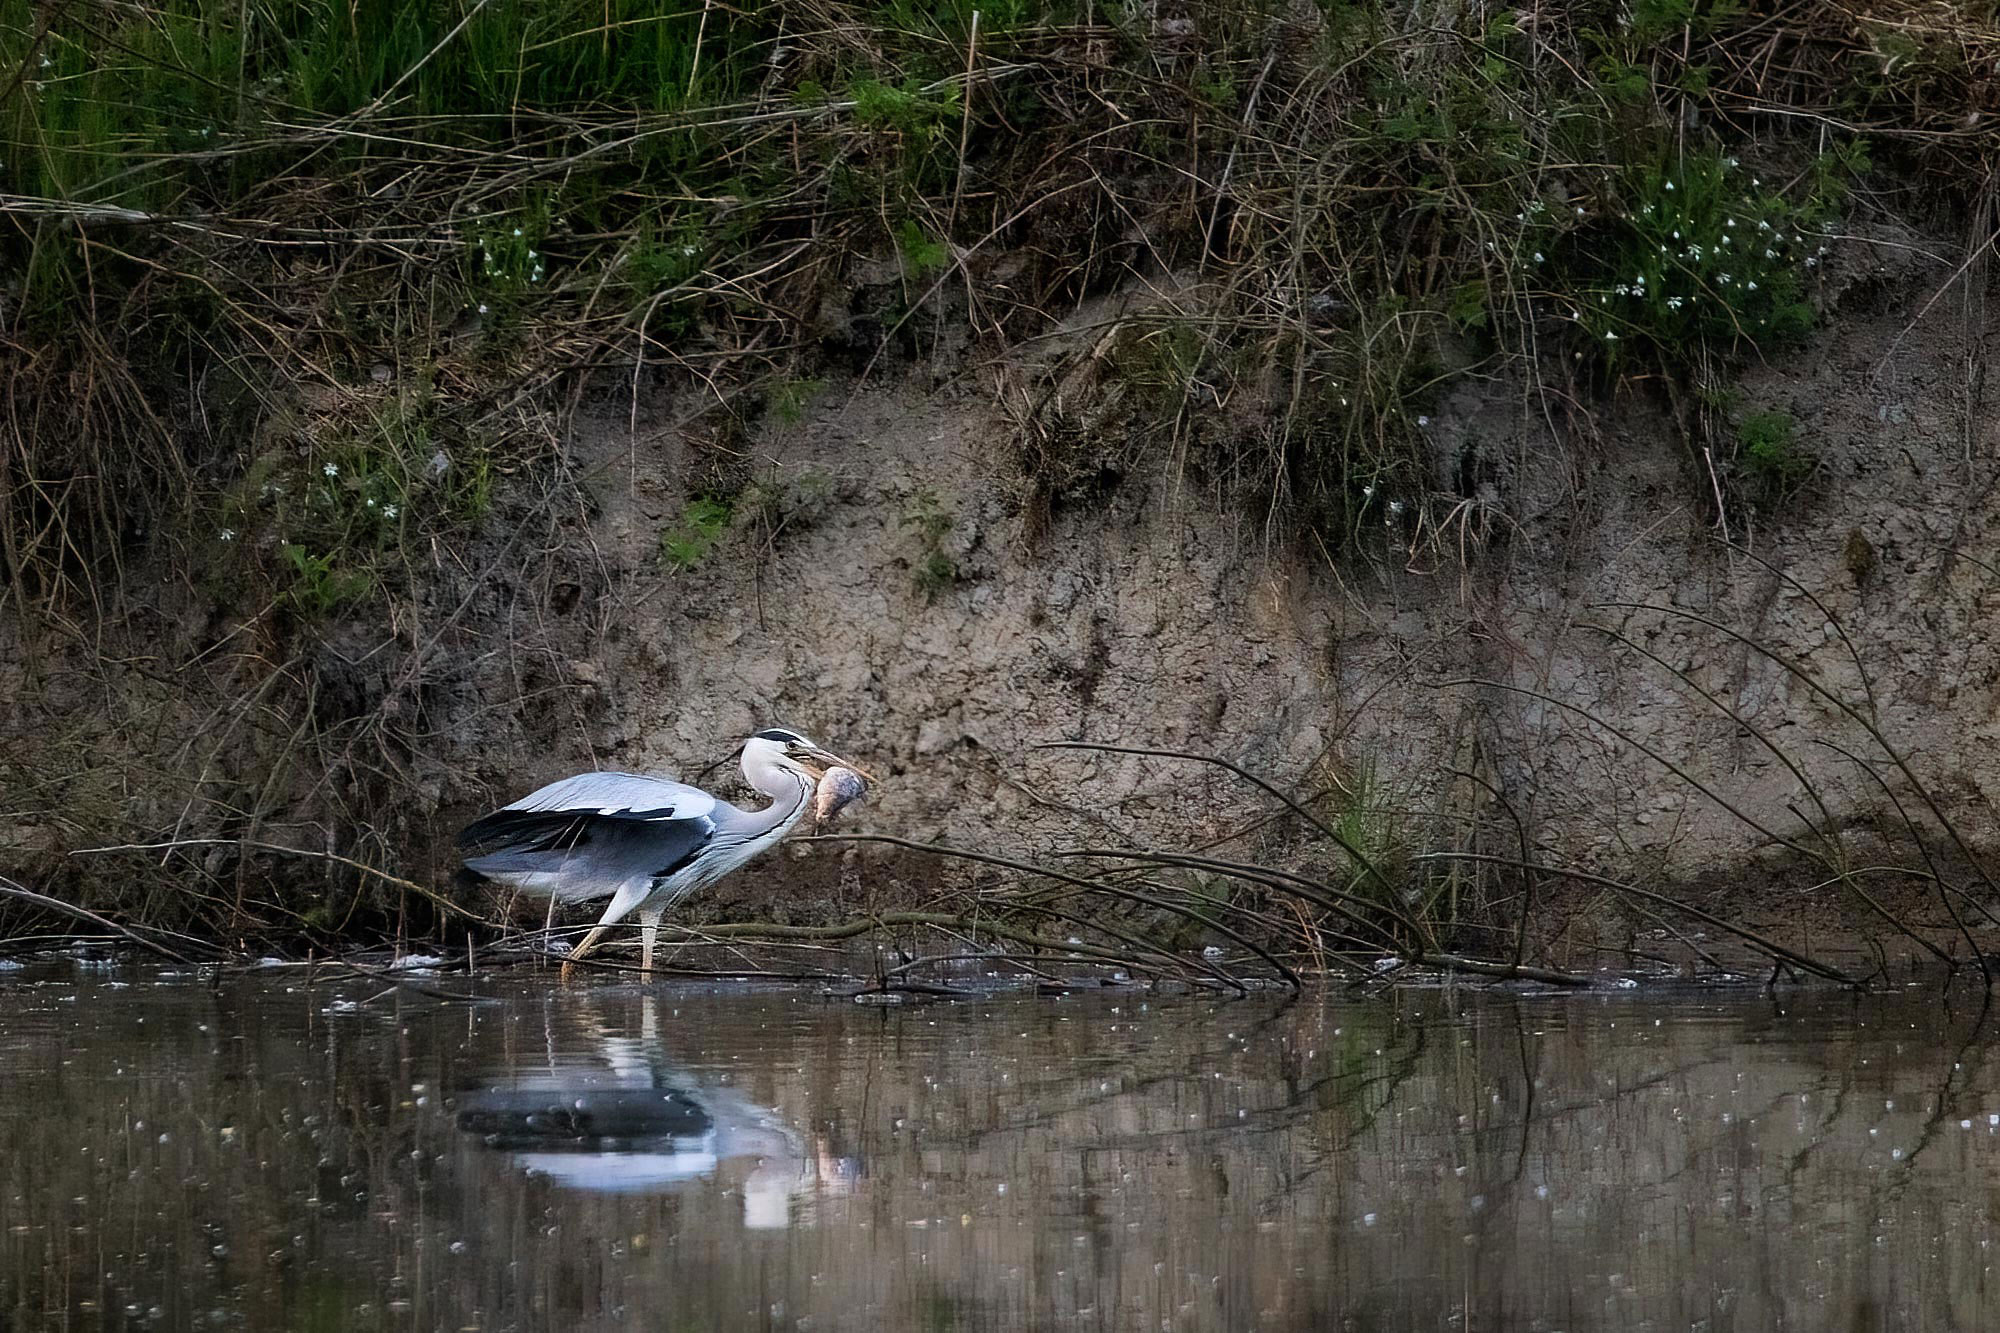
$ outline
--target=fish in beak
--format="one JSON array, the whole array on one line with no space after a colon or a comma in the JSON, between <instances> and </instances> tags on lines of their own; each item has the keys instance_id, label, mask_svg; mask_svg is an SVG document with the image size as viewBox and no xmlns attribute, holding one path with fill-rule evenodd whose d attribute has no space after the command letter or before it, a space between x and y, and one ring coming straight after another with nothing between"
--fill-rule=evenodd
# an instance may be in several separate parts
<instances>
[{"instance_id":1,"label":"fish in beak","mask_svg":"<svg viewBox=\"0 0 2000 1333\"><path fill-rule=\"evenodd\" d=\"M816 780L823 780L833 769L847 769L858 775L863 782L870 784L875 782L873 775L853 761L816 746L808 745L793 748L792 757L813 772Z\"/></svg>"}]
</instances>

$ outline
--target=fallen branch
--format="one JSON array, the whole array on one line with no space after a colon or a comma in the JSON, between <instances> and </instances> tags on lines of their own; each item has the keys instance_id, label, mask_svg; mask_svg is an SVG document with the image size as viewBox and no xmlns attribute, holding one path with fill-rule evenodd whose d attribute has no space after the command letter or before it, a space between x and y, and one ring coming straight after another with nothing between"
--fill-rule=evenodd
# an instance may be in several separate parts
<instances>
[{"instance_id":1,"label":"fallen branch","mask_svg":"<svg viewBox=\"0 0 2000 1333\"><path fill-rule=\"evenodd\" d=\"M183 965L191 965L191 960L160 943L128 927L80 907L28 888L4 876L0 876L0 894L86 921L113 932L151 952Z\"/></svg>"},{"instance_id":2,"label":"fallen branch","mask_svg":"<svg viewBox=\"0 0 2000 1333\"><path fill-rule=\"evenodd\" d=\"M118 844L75 849L68 855L77 856L147 851L174 850L203 846L226 846L308 858L340 864L425 898L449 914L474 923L490 926L494 923L459 905L429 887L339 854L258 841L230 838L188 838L151 843Z\"/></svg>"},{"instance_id":3,"label":"fallen branch","mask_svg":"<svg viewBox=\"0 0 2000 1333\"><path fill-rule=\"evenodd\" d=\"M1634 895L1695 917L1751 944L1767 956L1789 962L1800 969L1847 986L1863 989L1863 983L1831 966L1794 951L1744 927L1739 926L1683 901L1634 885L1585 871L1521 861L1492 854L1458 851L1420 853L1415 860L1463 860L1508 866L1526 871L1560 876Z\"/></svg>"}]
</instances>

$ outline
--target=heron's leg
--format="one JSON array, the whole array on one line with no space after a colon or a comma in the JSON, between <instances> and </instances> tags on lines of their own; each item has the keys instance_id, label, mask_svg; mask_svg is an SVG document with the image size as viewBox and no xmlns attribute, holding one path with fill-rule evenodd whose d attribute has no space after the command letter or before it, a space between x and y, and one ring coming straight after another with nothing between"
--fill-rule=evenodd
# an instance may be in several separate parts
<instances>
[{"instance_id":1,"label":"heron's leg","mask_svg":"<svg viewBox=\"0 0 2000 1333\"><path fill-rule=\"evenodd\" d=\"M642 953L642 973L651 974L658 928L664 912L664 907L642 909L638 914L641 925Z\"/></svg>"},{"instance_id":2,"label":"heron's leg","mask_svg":"<svg viewBox=\"0 0 2000 1333\"><path fill-rule=\"evenodd\" d=\"M627 881L620 886L597 924L568 956L564 965L564 973L567 977L570 964L591 950L613 925L622 919L643 900L650 888L650 876Z\"/></svg>"},{"instance_id":3,"label":"heron's leg","mask_svg":"<svg viewBox=\"0 0 2000 1333\"><path fill-rule=\"evenodd\" d=\"M571 950L568 956L569 961L576 960L595 947L598 942L609 930L609 925L601 922L589 932L575 949Z\"/></svg>"}]
</instances>

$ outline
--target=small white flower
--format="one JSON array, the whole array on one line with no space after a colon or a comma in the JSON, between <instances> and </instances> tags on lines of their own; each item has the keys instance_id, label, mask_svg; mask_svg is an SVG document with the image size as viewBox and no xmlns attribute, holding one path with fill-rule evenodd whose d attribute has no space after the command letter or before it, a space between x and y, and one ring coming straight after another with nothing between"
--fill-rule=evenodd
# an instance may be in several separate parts
<instances>
[{"instance_id":1,"label":"small white flower","mask_svg":"<svg viewBox=\"0 0 2000 1333\"><path fill-rule=\"evenodd\" d=\"M518 238L523 236L523 232L521 228L517 227L512 230L512 236Z\"/></svg>"},{"instance_id":2,"label":"small white flower","mask_svg":"<svg viewBox=\"0 0 2000 1333\"><path fill-rule=\"evenodd\" d=\"M1625 297L1631 295L1631 289L1629 285L1620 283L1614 289L1614 294L1621 297Z\"/></svg>"},{"instance_id":3,"label":"small white flower","mask_svg":"<svg viewBox=\"0 0 2000 1333\"><path fill-rule=\"evenodd\" d=\"M328 462L323 465L322 469L323 475L329 478L337 477L339 474L339 469L336 463Z\"/></svg>"},{"instance_id":4,"label":"small white flower","mask_svg":"<svg viewBox=\"0 0 2000 1333\"><path fill-rule=\"evenodd\" d=\"M1518 222L1525 220L1524 214L1517 212L1514 219Z\"/></svg>"},{"instance_id":5,"label":"small white flower","mask_svg":"<svg viewBox=\"0 0 2000 1333\"><path fill-rule=\"evenodd\" d=\"M1614 331L1607 330L1604 335L1605 341L1614 341L1618 340L1619 335Z\"/></svg>"},{"instance_id":6,"label":"small white flower","mask_svg":"<svg viewBox=\"0 0 2000 1333\"><path fill-rule=\"evenodd\" d=\"M365 506L372 509L377 507L377 501L372 497L370 497L365 500Z\"/></svg>"},{"instance_id":7,"label":"small white flower","mask_svg":"<svg viewBox=\"0 0 2000 1333\"><path fill-rule=\"evenodd\" d=\"M1391 517L1396 517L1401 515L1404 507L1403 502L1396 500L1391 500L1388 506L1388 512Z\"/></svg>"},{"instance_id":8,"label":"small white flower","mask_svg":"<svg viewBox=\"0 0 2000 1333\"><path fill-rule=\"evenodd\" d=\"M1738 159L1732 156L1726 160L1729 167L1734 168L1738 167L1740 164Z\"/></svg>"},{"instance_id":9,"label":"small white flower","mask_svg":"<svg viewBox=\"0 0 2000 1333\"><path fill-rule=\"evenodd\" d=\"M1758 284L1756 281L1752 280L1746 283L1746 290L1753 291L1758 290Z\"/></svg>"},{"instance_id":10,"label":"small white flower","mask_svg":"<svg viewBox=\"0 0 2000 1333\"><path fill-rule=\"evenodd\" d=\"M1673 240L1681 240L1681 232L1677 229L1670 234Z\"/></svg>"},{"instance_id":11,"label":"small white flower","mask_svg":"<svg viewBox=\"0 0 2000 1333\"><path fill-rule=\"evenodd\" d=\"M395 504L391 503L383 506L381 510L382 516L386 519L392 520L398 517L399 513L399 507Z\"/></svg>"},{"instance_id":12,"label":"small white flower","mask_svg":"<svg viewBox=\"0 0 2000 1333\"><path fill-rule=\"evenodd\" d=\"M1805 266L1809 268L1816 267L1818 260L1818 256L1808 256L1805 260Z\"/></svg>"},{"instance_id":13,"label":"small white flower","mask_svg":"<svg viewBox=\"0 0 2000 1333\"><path fill-rule=\"evenodd\" d=\"M1666 181L1664 188L1668 191L1674 191L1676 188L1675 184L1671 181Z\"/></svg>"},{"instance_id":14,"label":"small white flower","mask_svg":"<svg viewBox=\"0 0 2000 1333\"><path fill-rule=\"evenodd\" d=\"M1731 275L1725 273L1718 276L1718 284L1724 286L1731 285L1732 281Z\"/></svg>"},{"instance_id":15,"label":"small white flower","mask_svg":"<svg viewBox=\"0 0 2000 1333\"><path fill-rule=\"evenodd\" d=\"M225 543L233 541L236 536L235 529L226 527L220 530L218 534L220 540Z\"/></svg>"},{"instance_id":16,"label":"small white flower","mask_svg":"<svg viewBox=\"0 0 2000 1333\"><path fill-rule=\"evenodd\" d=\"M1577 217L1585 216L1585 210L1582 206L1577 206L1574 211Z\"/></svg>"},{"instance_id":17,"label":"small white flower","mask_svg":"<svg viewBox=\"0 0 2000 1333\"><path fill-rule=\"evenodd\" d=\"M489 313L490 307L482 301L477 308L477 313L483 316Z\"/></svg>"},{"instance_id":18,"label":"small white flower","mask_svg":"<svg viewBox=\"0 0 2000 1333\"><path fill-rule=\"evenodd\" d=\"M1768 260L1772 259L1776 257L1776 253L1774 250L1767 248L1763 253L1763 257Z\"/></svg>"},{"instance_id":19,"label":"small white flower","mask_svg":"<svg viewBox=\"0 0 2000 1333\"><path fill-rule=\"evenodd\" d=\"M1679 310L1683 304L1683 298L1679 296L1672 296L1668 298L1666 303L1671 310Z\"/></svg>"},{"instance_id":20,"label":"small white flower","mask_svg":"<svg viewBox=\"0 0 2000 1333\"><path fill-rule=\"evenodd\" d=\"M1420 415L1417 419L1417 425L1420 427L1426 427L1430 424L1430 420L1427 415Z\"/></svg>"},{"instance_id":21,"label":"small white flower","mask_svg":"<svg viewBox=\"0 0 2000 1333\"><path fill-rule=\"evenodd\" d=\"M1734 228L1736 224L1735 219L1731 218L1725 219L1725 228L1732 229Z\"/></svg>"},{"instance_id":22,"label":"small white flower","mask_svg":"<svg viewBox=\"0 0 2000 1333\"><path fill-rule=\"evenodd\" d=\"M1760 220L1758 224L1758 230L1761 232L1769 232L1771 229L1770 223L1766 220Z\"/></svg>"},{"instance_id":23,"label":"small white flower","mask_svg":"<svg viewBox=\"0 0 2000 1333\"><path fill-rule=\"evenodd\" d=\"M1542 252L1536 251L1533 256L1533 262L1539 264L1544 262L1544 256Z\"/></svg>"}]
</instances>

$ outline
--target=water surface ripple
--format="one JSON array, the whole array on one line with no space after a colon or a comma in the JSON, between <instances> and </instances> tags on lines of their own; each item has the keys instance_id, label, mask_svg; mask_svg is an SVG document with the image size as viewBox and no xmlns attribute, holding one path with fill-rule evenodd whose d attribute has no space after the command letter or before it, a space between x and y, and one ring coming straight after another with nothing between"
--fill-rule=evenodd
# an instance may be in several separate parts
<instances>
[{"instance_id":1,"label":"water surface ripple","mask_svg":"<svg viewBox=\"0 0 2000 1333\"><path fill-rule=\"evenodd\" d=\"M362 979L271 973L221 979L60 963L0 974L0 1329L164 1328L542 1330L645 1329L1837 1329L2000 1327L1990 1265L2000 1161L2000 1085L1988 1016L1928 989L1862 999L1836 993L1650 992L1534 997L1457 991L1230 1001L1122 991L871 1008L795 991L556 984L550 975L434 983L485 997L474 1005Z\"/></svg>"}]
</instances>

